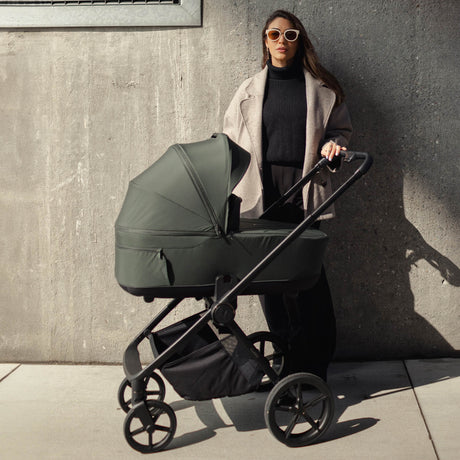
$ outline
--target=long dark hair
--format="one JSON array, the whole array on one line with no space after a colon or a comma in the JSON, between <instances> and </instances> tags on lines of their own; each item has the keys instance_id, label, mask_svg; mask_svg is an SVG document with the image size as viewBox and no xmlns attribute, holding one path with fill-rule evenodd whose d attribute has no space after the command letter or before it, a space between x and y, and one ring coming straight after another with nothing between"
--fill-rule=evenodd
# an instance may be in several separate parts
<instances>
[{"instance_id":1,"label":"long dark hair","mask_svg":"<svg viewBox=\"0 0 460 460\"><path fill-rule=\"evenodd\" d=\"M284 10L275 10L270 16L266 22L262 32L262 43L263 51L262 68L264 68L269 57L269 53L265 44L266 35L266 31L271 22L280 17L290 21L295 29L299 29L300 33L298 40L297 58L300 59L306 69L316 78L320 80L329 88L335 92L336 96L336 105L342 103L345 97L343 90L336 78L320 64L318 57L303 25L299 19L293 14Z\"/></svg>"}]
</instances>

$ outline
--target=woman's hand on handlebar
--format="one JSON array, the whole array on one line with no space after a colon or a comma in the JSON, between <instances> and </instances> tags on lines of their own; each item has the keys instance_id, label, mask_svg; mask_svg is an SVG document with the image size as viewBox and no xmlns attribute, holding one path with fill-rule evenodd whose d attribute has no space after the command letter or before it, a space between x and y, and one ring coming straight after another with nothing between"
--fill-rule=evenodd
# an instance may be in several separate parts
<instances>
[{"instance_id":1,"label":"woman's hand on handlebar","mask_svg":"<svg viewBox=\"0 0 460 460\"><path fill-rule=\"evenodd\" d=\"M324 144L321 150L321 156L326 158L330 161L331 161L343 151L347 150L346 147L343 147L339 145L333 141L328 141L328 142Z\"/></svg>"}]
</instances>

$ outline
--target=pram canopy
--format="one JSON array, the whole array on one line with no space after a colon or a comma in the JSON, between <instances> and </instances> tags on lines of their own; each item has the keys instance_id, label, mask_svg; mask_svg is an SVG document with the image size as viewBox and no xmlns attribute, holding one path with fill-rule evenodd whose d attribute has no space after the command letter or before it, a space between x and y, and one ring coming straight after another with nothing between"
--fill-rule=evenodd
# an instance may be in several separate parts
<instances>
[{"instance_id":1,"label":"pram canopy","mask_svg":"<svg viewBox=\"0 0 460 460\"><path fill-rule=\"evenodd\" d=\"M242 178L250 162L250 155L224 135L219 134L205 141L188 144L174 144L152 165L145 171L131 181L125 202L116 223L116 227L162 232L172 235L185 232L189 235L200 233L213 233L217 235L227 233L229 198L233 189Z\"/></svg>"},{"instance_id":2,"label":"pram canopy","mask_svg":"<svg viewBox=\"0 0 460 460\"><path fill-rule=\"evenodd\" d=\"M294 225L258 219L239 219L239 200L232 194L232 190L242 178L250 162L250 154L222 134L217 134L207 140L189 144L175 144L145 171L132 180L115 226L116 243L115 272L119 284L131 294L153 297L187 297L212 295L217 277L228 275L240 280L293 230ZM302 284L303 288L313 284L319 276L328 236L317 230L307 229L265 269L258 276L244 294L265 292L267 286L272 290L284 290L288 284Z\"/></svg>"}]
</instances>

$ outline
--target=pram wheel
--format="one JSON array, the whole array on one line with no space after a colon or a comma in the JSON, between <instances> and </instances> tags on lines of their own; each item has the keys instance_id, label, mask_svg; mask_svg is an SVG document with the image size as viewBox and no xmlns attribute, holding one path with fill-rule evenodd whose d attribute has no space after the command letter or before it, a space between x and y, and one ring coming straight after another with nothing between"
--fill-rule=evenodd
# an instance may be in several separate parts
<instances>
[{"instance_id":1,"label":"pram wheel","mask_svg":"<svg viewBox=\"0 0 460 460\"><path fill-rule=\"evenodd\" d=\"M134 449L143 453L151 453L161 451L170 443L174 436L177 425L176 417L172 408L162 401L148 400L146 404L152 418L152 425L144 426L134 408L130 409L125 419L124 426L124 431L125 437L129 445Z\"/></svg>"},{"instance_id":2,"label":"pram wheel","mask_svg":"<svg viewBox=\"0 0 460 460\"><path fill-rule=\"evenodd\" d=\"M271 332L261 331L248 335L248 338L259 352L267 359L270 365L277 375L280 376L286 371L286 363L287 347L279 337ZM264 375L257 391L266 391L274 385L270 380L267 375Z\"/></svg>"},{"instance_id":3,"label":"pram wheel","mask_svg":"<svg viewBox=\"0 0 460 460\"><path fill-rule=\"evenodd\" d=\"M309 373L296 373L286 377L276 384L268 396L265 406L265 420L267 427L276 439L290 447L299 447L309 445L320 438L324 434L331 424L334 414L334 403L332 394L328 386L321 378Z\"/></svg>"},{"instance_id":4,"label":"pram wheel","mask_svg":"<svg viewBox=\"0 0 460 460\"><path fill-rule=\"evenodd\" d=\"M145 379L145 389L146 399L154 399L159 401L163 401L166 394L165 385L161 377L157 373L153 373ZM120 406L125 413L128 413L132 406L131 399L132 394L131 388L131 384L127 378L124 378L120 385L118 392L118 401Z\"/></svg>"}]
</instances>

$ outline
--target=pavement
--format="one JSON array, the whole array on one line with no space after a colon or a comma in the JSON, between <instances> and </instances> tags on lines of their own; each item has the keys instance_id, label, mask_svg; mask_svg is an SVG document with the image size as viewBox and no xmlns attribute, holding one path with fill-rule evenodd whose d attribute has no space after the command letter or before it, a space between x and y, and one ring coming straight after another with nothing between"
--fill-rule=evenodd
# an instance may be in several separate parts
<instances>
[{"instance_id":1,"label":"pavement","mask_svg":"<svg viewBox=\"0 0 460 460\"><path fill-rule=\"evenodd\" d=\"M460 458L460 359L395 361L335 363L331 366L328 383L334 395L336 405L334 422L319 443L301 448L289 448L275 439L266 427L263 414L267 393L253 393L238 397L196 402L182 400L168 384L165 401L174 409L177 419L177 431L166 451L146 455L158 460L205 459L283 459L372 460L376 459L407 460L456 460ZM97 365L0 364L0 460L55 459L139 459L144 455L135 451L125 441L123 433L124 412L117 405L117 389L124 376L121 366Z\"/></svg>"}]
</instances>

